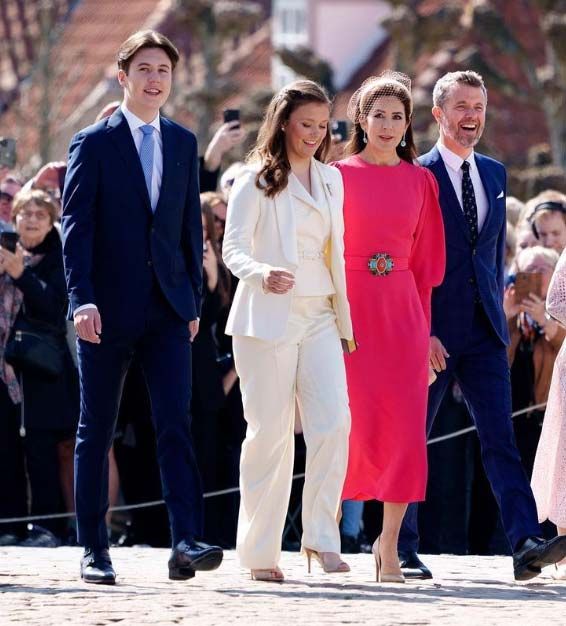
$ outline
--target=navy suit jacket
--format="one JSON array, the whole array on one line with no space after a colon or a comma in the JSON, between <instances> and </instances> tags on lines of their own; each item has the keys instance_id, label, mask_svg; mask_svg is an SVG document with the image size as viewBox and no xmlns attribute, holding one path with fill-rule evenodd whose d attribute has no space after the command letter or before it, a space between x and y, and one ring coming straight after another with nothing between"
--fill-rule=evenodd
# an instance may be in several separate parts
<instances>
[{"instance_id":1,"label":"navy suit jacket","mask_svg":"<svg viewBox=\"0 0 566 626\"><path fill-rule=\"evenodd\" d=\"M449 352L463 345L473 321L475 294L479 293L485 311L498 338L506 345L509 340L507 326L503 309L504 271L506 228L506 171L502 163L475 152L476 163L489 203L489 210L475 247L471 243L469 230L460 204L437 146L418 159L421 164L431 170L438 182L440 203L444 219L446 246L446 271L443 283L432 291L432 334L438 337Z\"/></svg>"},{"instance_id":2,"label":"navy suit jacket","mask_svg":"<svg viewBox=\"0 0 566 626\"><path fill-rule=\"evenodd\" d=\"M163 147L163 174L158 204L153 214L140 161L129 126L119 108L112 116L77 133L71 143L63 197L62 233L66 277L70 301L69 318L77 307L89 303L96 304L101 315L104 332L123 333L132 327L132 314L144 313L155 278L170 305L183 320L189 321L197 318L200 311L202 283L202 227L199 194L197 146L195 136L188 130L165 118L160 118Z\"/></svg>"}]
</instances>

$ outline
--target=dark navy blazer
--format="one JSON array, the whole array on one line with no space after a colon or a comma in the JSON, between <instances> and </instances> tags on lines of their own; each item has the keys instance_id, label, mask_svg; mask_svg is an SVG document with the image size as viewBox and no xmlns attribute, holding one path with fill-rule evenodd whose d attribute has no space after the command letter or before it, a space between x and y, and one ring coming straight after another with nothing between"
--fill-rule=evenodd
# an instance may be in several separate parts
<instances>
[{"instance_id":1,"label":"dark navy blazer","mask_svg":"<svg viewBox=\"0 0 566 626\"><path fill-rule=\"evenodd\" d=\"M202 282L202 229L199 194L197 144L193 133L166 118L160 118L163 148L163 174L158 204L153 214L140 161L129 126L119 108L112 116L77 133L71 143L63 199L62 229L66 276L70 301L69 318L77 307L89 303L95 304L100 312L104 331L111 330L120 334L130 328L132 314L146 307L155 278L170 305L183 320L189 321L197 318L200 310Z\"/></svg>"},{"instance_id":2,"label":"dark navy blazer","mask_svg":"<svg viewBox=\"0 0 566 626\"><path fill-rule=\"evenodd\" d=\"M439 151L436 146L431 151L419 158L419 162L433 172L439 184L440 192L440 203L444 220L446 244L446 271L443 283L432 291L432 334L438 337L449 352L462 346L473 320L476 299L479 295L485 311L498 338L506 345L509 340L507 326L502 304L503 300L506 224L506 171L502 163L475 152L476 163L489 203L489 210L475 247L471 243L469 230L460 204Z\"/></svg>"}]
</instances>

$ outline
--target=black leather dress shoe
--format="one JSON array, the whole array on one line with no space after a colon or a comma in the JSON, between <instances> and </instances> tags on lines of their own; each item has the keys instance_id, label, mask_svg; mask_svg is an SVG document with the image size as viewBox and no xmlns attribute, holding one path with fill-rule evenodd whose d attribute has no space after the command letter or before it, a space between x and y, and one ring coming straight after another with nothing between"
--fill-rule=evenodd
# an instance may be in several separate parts
<instances>
[{"instance_id":1,"label":"black leather dress shoe","mask_svg":"<svg viewBox=\"0 0 566 626\"><path fill-rule=\"evenodd\" d=\"M86 548L81 559L80 570L80 575L84 582L88 583L112 585L115 584L116 574L113 568L108 549L94 549Z\"/></svg>"},{"instance_id":2,"label":"black leather dress shoe","mask_svg":"<svg viewBox=\"0 0 566 626\"><path fill-rule=\"evenodd\" d=\"M176 545L173 549L168 563L169 571L169 578L173 580L186 580L194 577L196 571L208 571L213 570L219 567L223 558L223 552L221 548L217 546L213 546L194 540L183 540Z\"/></svg>"},{"instance_id":3,"label":"black leather dress shoe","mask_svg":"<svg viewBox=\"0 0 566 626\"><path fill-rule=\"evenodd\" d=\"M431 571L420 559L416 552L410 551L412 552L399 552L399 558L401 570L405 578L410 579L432 579L433 577Z\"/></svg>"},{"instance_id":4,"label":"black leather dress shoe","mask_svg":"<svg viewBox=\"0 0 566 626\"><path fill-rule=\"evenodd\" d=\"M551 565L560 561L566 557L566 536L559 536L547 541L538 537L529 537L523 544L520 549L513 554L514 574L514 579L522 581L532 579L541 573L541 569L547 565Z\"/></svg>"}]
</instances>

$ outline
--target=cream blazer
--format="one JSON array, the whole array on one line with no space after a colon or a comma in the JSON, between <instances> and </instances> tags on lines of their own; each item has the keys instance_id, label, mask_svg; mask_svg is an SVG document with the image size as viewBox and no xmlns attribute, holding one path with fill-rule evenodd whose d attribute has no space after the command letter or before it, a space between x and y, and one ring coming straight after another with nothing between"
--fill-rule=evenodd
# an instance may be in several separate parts
<instances>
[{"instance_id":1,"label":"cream blazer","mask_svg":"<svg viewBox=\"0 0 566 626\"><path fill-rule=\"evenodd\" d=\"M293 290L283 295L264 292L262 286L263 276L270 268L281 267L294 273L299 265L295 217L292 195L287 187L274 198L269 198L256 186L255 179L260 165L250 163L240 174L235 182L230 195L223 245L223 259L230 271L240 279L227 322L226 334L248 336L266 340L275 340L282 337L286 331ZM343 183L341 174L337 169L311 159L311 174L321 178L323 190L330 209L331 221L331 234L325 255L336 293L331 296L341 337L350 341L353 337L349 303L347 299L344 257Z\"/></svg>"}]
</instances>

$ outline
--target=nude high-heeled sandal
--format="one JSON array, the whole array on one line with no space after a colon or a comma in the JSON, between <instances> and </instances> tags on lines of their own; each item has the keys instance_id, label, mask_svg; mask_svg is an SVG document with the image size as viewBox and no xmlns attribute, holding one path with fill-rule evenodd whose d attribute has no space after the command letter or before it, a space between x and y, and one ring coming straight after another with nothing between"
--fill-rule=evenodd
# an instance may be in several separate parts
<instances>
[{"instance_id":1,"label":"nude high-heeled sandal","mask_svg":"<svg viewBox=\"0 0 566 626\"><path fill-rule=\"evenodd\" d=\"M374 556L375 560L376 568L376 582L389 583L405 583L405 578L403 574L391 573L386 573L382 571L381 562L381 557L379 551L379 547L380 537L378 537L372 547L372 552Z\"/></svg>"},{"instance_id":2,"label":"nude high-heeled sandal","mask_svg":"<svg viewBox=\"0 0 566 626\"><path fill-rule=\"evenodd\" d=\"M251 579L255 581L270 582L280 583L284 582L284 576L282 572L278 566L274 568L262 569L251 569Z\"/></svg>"},{"instance_id":3,"label":"nude high-heeled sandal","mask_svg":"<svg viewBox=\"0 0 566 626\"><path fill-rule=\"evenodd\" d=\"M346 573L350 571L349 565L341 559L337 553L319 552L309 548L303 548L307 558L307 570L310 575L311 571L311 557L313 557L322 567L325 573ZM325 560L325 555L332 555L332 559Z\"/></svg>"}]
</instances>

